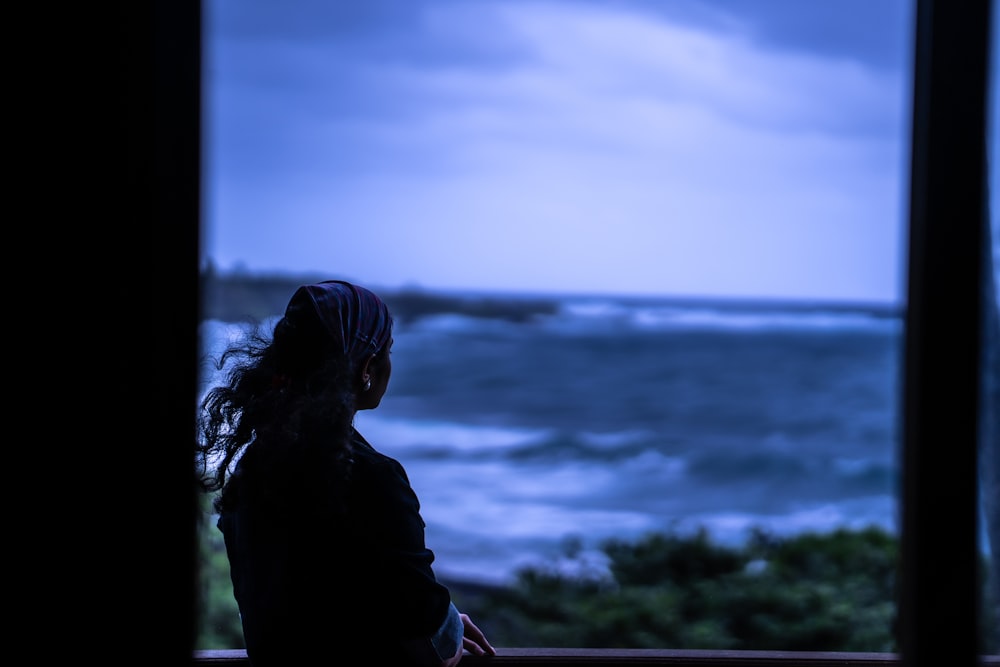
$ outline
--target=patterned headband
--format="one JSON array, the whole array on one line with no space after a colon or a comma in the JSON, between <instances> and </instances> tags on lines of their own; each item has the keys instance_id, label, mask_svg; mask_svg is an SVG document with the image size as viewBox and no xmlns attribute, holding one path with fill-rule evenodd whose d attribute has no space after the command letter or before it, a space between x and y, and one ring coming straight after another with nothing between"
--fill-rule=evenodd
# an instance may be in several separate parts
<instances>
[{"instance_id":1,"label":"patterned headband","mask_svg":"<svg viewBox=\"0 0 1000 667\"><path fill-rule=\"evenodd\" d=\"M380 298L368 289L340 280L329 280L299 287L289 302L285 315L293 319L302 305L309 304L331 336L341 344L345 356L358 363L368 356L378 353L387 343L391 335L393 322L387 306Z\"/></svg>"}]
</instances>

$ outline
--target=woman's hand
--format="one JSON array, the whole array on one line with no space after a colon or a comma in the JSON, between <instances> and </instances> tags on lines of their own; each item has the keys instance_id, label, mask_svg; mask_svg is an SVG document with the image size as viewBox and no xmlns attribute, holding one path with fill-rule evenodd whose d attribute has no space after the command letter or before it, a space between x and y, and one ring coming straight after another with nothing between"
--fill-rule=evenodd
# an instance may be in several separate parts
<instances>
[{"instance_id":1,"label":"woman's hand","mask_svg":"<svg viewBox=\"0 0 1000 667\"><path fill-rule=\"evenodd\" d=\"M464 649L475 655L495 655L496 651L489 643L484 634L472 621L468 615L464 613L460 613L460 617L463 623L464 628L463 645Z\"/></svg>"},{"instance_id":2,"label":"woman's hand","mask_svg":"<svg viewBox=\"0 0 1000 667\"><path fill-rule=\"evenodd\" d=\"M460 613L460 618L463 624L464 632L462 646L459 647L455 655L441 663L441 667L456 667L462 658L465 651L475 655L496 655L495 649L490 645L482 631L475 625L467 614Z\"/></svg>"}]
</instances>

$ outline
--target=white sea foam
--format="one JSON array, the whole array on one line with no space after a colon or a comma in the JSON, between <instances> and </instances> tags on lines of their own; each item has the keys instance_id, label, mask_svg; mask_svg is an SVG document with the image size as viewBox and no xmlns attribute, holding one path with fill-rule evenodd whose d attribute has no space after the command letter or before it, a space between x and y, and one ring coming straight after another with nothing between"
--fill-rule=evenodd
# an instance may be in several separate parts
<instances>
[{"instance_id":1,"label":"white sea foam","mask_svg":"<svg viewBox=\"0 0 1000 667\"><path fill-rule=\"evenodd\" d=\"M807 307L800 305L793 307L751 307L747 305L683 304L664 302L634 302L599 299L569 299L562 303L558 314L541 319L547 329L569 335L605 331L619 331L623 328L638 331L676 330L765 332L776 331L871 331L896 332L901 330L902 319L862 307L842 308Z\"/></svg>"},{"instance_id":2,"label":"white sea foam","mask_svg":"<svg viewBox=\"0 0 1000 667\"><path fill-rule=\"evenodd\" d=\"M867 330L875 328L888 330L897 327L895 321L859 312L810 311L806 312L777 311L767 312L748 312L690 308L644 308L636 310L632 320L637 327L650 329L675 328L710 330L772 331L785 330Z\"/></svg>"},{"instance_id":3,"label":"white sea foam","mask_svg":"<svg viewBox=\"0 0 1000 667\"><path fill-rule=\"evenodd\" d=\"M841 529L857 530L875 526L891 532L896 532L895 518L896 502L891 496L882 495L873 497L857 498L835 503L822 503L804 506L786 513L776 514L748 511L694 512L674 522L673 527L679 534L690 533L703 528L718 543L734 546L742 544L753 530L758 529L778 537L788 537L807 532L823 533Z\"/></svg>"},{"instance_id":4,"label":"white sea foam","mask_svg":"<svg viewBox=\"0 0 1000 667\"><path fill-rule=\"evenodd\" d=\"M436 451L469 452L485 452L509 449L544 440L549 434L550 430L460 424L455 422L435 421L421 421L384 417L373 411L358 412L355 421L356 428L373 444L391 447L393 453L422 448Z\"/></svg>"}]
</instances>

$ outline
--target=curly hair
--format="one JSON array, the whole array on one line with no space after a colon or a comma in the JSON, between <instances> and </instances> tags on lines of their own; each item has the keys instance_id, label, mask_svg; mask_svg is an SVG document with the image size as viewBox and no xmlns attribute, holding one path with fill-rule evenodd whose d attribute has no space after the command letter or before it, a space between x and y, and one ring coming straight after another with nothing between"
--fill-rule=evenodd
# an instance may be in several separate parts
<instances>
[{"instance_id":1,"label":"curly hair","mask_svg":"<svg viewBox=\"0 0 1000 667\"><path fill-rule=\"evenodd\" d=\"M312 309L297 309L293 318L291 309L275 323L269 336L258 323L248 326L241 337L229 345L215 361L216 370L226 371L225 382L208 390L201 402L197 420L196 461L200 469L198 478L203 491L219 492L214 501L215 509L221 512L241 502L263 503L271 510L292 509L303 504L331 503L342 497L350 472L359 367L364 359L355 354L347 354L324 326L323 316ZM381 367L388 353L386 346L374 351L373 368Z\"/></svg>"}]
</instances>

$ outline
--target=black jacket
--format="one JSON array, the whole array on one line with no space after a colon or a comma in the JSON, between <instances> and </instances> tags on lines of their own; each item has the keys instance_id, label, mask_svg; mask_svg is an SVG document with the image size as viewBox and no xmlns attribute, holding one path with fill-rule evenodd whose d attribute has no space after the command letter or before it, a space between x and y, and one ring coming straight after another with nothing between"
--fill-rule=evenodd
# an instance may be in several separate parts
<instances>
[{"instance_id":1,"label":"black jacket","mask_svg":"<svg viewBox=\"0 0 1000 667\"><path fill-rule=\"evenodd\" d=\"M256 503L240 502L236 510L223 513L217 523L225 538L236 600L239 606L248 656L255 667L311 661L329 664L371 663L373 655L386 664L420 664L419 656L437 657L428 639L439 629L449 612L450 594L446 587L437 581L431 566L435 556L426 546L419 502L400 463L376 451L355 431L352 473L344 515L327 509L303 507L277 513Z\"/></svg>"}]
</instances>

